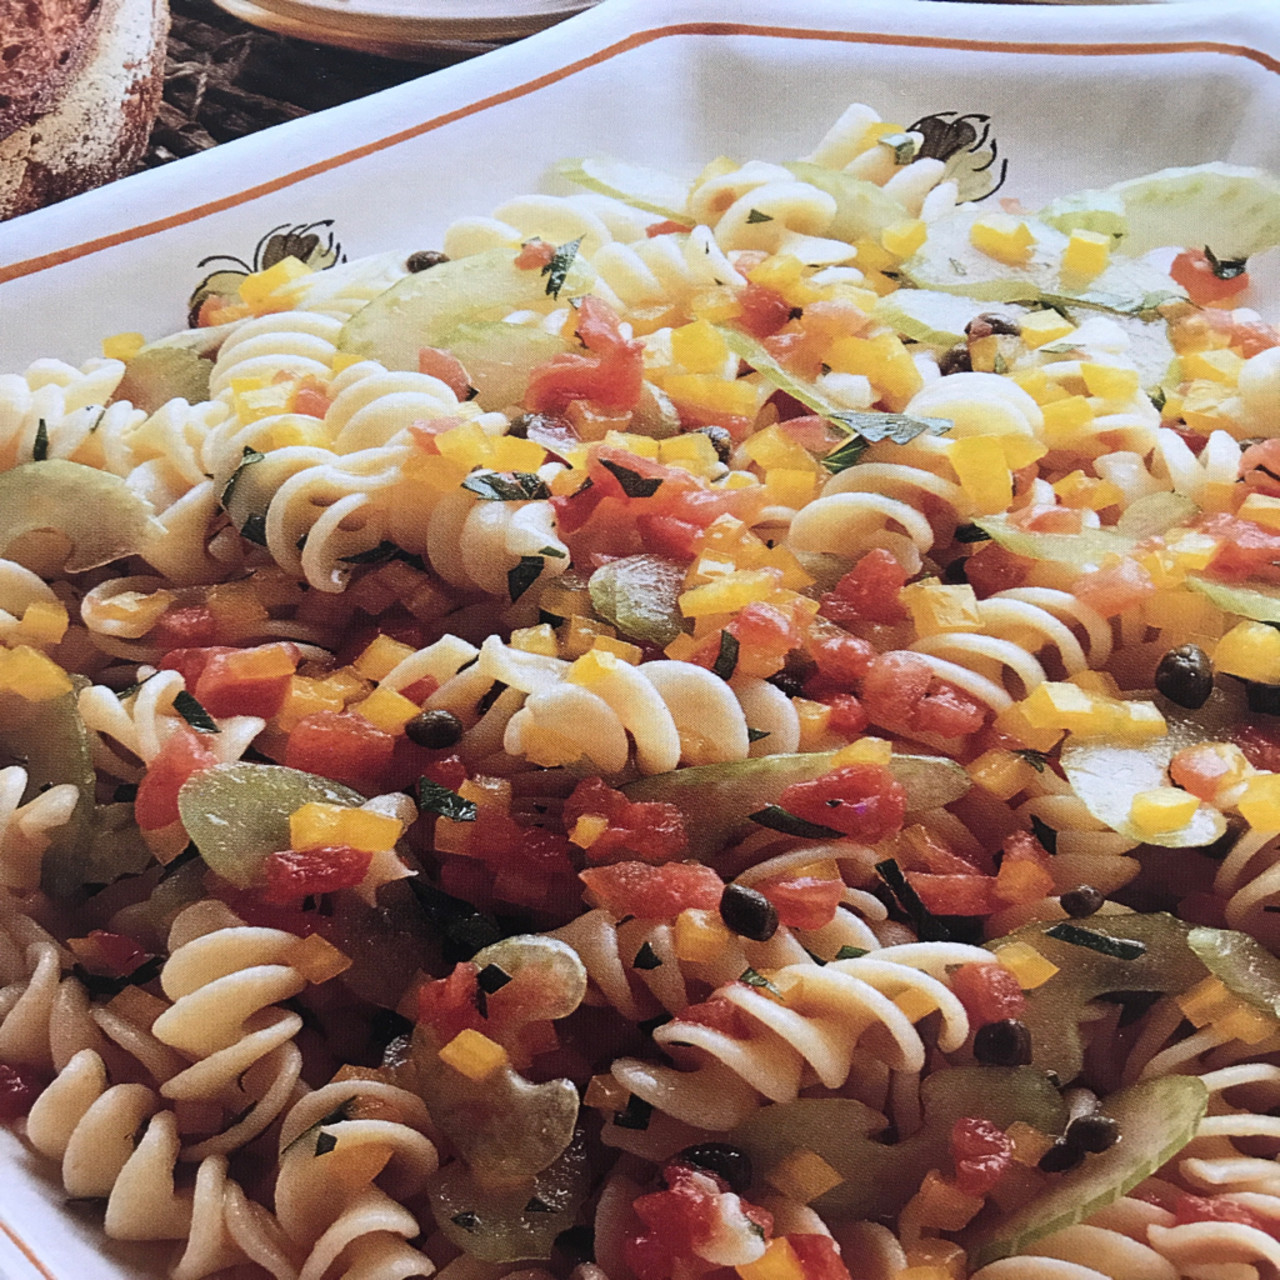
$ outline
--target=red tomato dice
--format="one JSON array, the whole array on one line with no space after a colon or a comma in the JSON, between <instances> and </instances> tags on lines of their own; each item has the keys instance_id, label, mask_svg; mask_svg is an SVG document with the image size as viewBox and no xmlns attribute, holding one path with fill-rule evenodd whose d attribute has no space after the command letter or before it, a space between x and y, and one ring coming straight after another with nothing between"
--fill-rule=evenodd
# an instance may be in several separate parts
<instances>
[{"instance_id":1,"label":"red tomato dice","mask_svg":"<svg viewBox=\"0 0 1280 1280\"><path fill-rule=\"evenodd\" d=\"M835 769L812 781L794 784L785 789L780 800L781 807L807 821L822 825L872 844L899 831L905 814L906 792L886 767L873 764L854 764Z\"/></svg>"},{"instance_id":2,"label":"red tomato dice","mask_svg":"<svg viewBox=\"0 0 1280 1280\"><path fill-rule=\"evenodd\" d=\"M292 905L309 896L324 894L355 887L364 879L373 857L372 852L345 845L331 845L302 850L288 850L272 852L264 862L265 887L262 895L265 902L272 905Z\"/></svg>"},{"instance_id":3,"label":"red tomato dice","mask_svg":"<svg viewBox=\"0 0 1280 1280\"><path fill-rule=\"evenodd\" d=\"M219 758L207 735L183 726L170 735L148 766L135 797L135 819L142 830L155 830L177 822L180 816L177 801L179 789L194 774L217 763Z\"/></svg>"},{"instance_id":4,"label":"red tomato dice","mask_svg":"<svg viewBox=\"0 0 1280 1280\"><path fill-rule=\"evenodd\" d=\"M644 919L671 919L687 908L713 910L718 908L724 884L719 875L710 868L692 863L669 863L659 866L634 861L587 869L579 875L601 906L619 918L629 915Z\"/></svg>"},{"instance_id":5,"label":"red tomato dice","mask_svg":"<svg viewBox=\"0 0 1280 1280\"><path fill-rule=\"evenodd\" d=\"M1013 1143L999 1127L989 1120L973 1117L965 1117L955 1122L950 1137L950 1147L956 1173L956 1183L961 1191L972 1196L985 1196L998 1182L1013 1163Z\"/></svg>"}]
</instances>

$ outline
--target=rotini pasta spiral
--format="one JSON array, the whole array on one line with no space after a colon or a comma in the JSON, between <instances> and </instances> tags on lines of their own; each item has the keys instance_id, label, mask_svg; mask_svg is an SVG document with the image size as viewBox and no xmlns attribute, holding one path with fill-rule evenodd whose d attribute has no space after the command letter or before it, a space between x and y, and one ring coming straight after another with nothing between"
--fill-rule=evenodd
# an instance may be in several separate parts
<instances>
[{"instance_id":1,"label":"rotini pasta spiral","mask_svg":"<svg viewBox=\"0 0 1280 1280\"><path fill-rule=\"evenodd\" d=\"M104 410L125 371L121 361L94 359L78 369L58 360L38 360L23 375L7 374L0 377L0 468L7 469L34 456L36 435L42 422L47 436L49 456L71 457L103 418L110 414L112 427L135 426L145 415L126 404Z\"/></svg>"}]
</instances>

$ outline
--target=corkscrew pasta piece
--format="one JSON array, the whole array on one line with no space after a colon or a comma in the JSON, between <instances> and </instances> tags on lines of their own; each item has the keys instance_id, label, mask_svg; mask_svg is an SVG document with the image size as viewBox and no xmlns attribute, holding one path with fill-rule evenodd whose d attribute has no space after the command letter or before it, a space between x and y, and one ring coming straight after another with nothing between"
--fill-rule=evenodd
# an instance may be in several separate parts
<instances>
[{"instance_id":1,"label":"corkscrew pasta piece","mask_svg":"<svg viewBox=\"0 0 1280 1280\"><path fill-rule=\"evenodd\" d=\"M15 889L33 889L39 885L42 856L51 841L53 832L69 820L80 798L79 788L69 783L58 784L22 803L28 784L27 770L15 765L0 770L0 884Z\"/></svg>"},{"instance_id":2,"label":"corkscrew pasta piece","mask_svg":"<svg viewBox=\"0 0 1280 1280\"><path fill-rule=\"evenodd\" d=\"M0 374L0 467L7 469L34 458L37 435L43 422L49 457L69 457L76 452L101 420L110 415L113 427L133 426L146 416L125 403L104 409L125 371L122 361L93 359L78 369L59 360L37 360L22 374Z\"/></svg>"}]
</instances>

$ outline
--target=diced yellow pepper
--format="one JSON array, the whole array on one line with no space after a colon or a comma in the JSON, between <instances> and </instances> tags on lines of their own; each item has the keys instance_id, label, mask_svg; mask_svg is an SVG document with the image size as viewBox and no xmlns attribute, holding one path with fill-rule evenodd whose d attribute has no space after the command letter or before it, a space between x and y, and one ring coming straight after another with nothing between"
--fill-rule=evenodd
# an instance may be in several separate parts
<instances>
[{"instance_id":1,"label":"diced yellow pepper","mask_svg":"<svg viewBox=\"0 0 1280 1280\"><path fill-rule=\"evenodd\" d=\"M812 501L816 493L818 478L813 471L782 468L773 468L766 473L765 482L767 498L771 504L798 510Z\"/></svg>"},{"instance_id":2,"label":"diced yellow pepper","mask_svg":"<svg viewBox=\"0 0 1280 1280\"><path fill-rule=\"evenodd\" d=\"M770 568L752 570L738 570L714 582L688 590L679 596L679 605L684 617L697 618L712 614L734 613L749 604L767 600L780 585L781 571Z\"/></svg>"},{"instance_id":3,"label":"diced yellow pepper","mask_svg":"<svg viewBox=\"0 0 1280 1280\"><path fill-rule=\"evenodd\" d=\"M504 1047L481 1033L469 1028L460 1032L438 1051L440 1060L471 1080L482 1081L509 1062L508 1055Z\"/></svg>"},{"instance_id":4,"label":"diced yellow pepper","mask_svg":"<svg viewBox=\"0 0 1280 1280\"><path fill-rule=\"evenodd\" d=\"M553 628L547 622L536 626L514 629L511 634L510 647L525 652L535 653L545 656L556 657L559 653L558 641Z\"/></svg>"},{"instance_id":5,"label":"diced yellow pepper","mask_svg":"<svg viewBox=\"0 0 1280 1280\"><path fill-rule=\"evenodd\" d=\"M352 664L360 674L371 680L377 681L383 679L402 661L416 651L410 646L397 641L384 634L379 634L361 653Z\"/></svg>"},{"instance_id":6,"label":"diced yellow pepper","mask_svg":"<svg viewBox=\"0 0 1280 1280\"><path fill-rule=\"evenodd\" d=\"M1197 1028L1201 1028L1214 1021L1228 1010L1234 998L1219 978L1211 976L1204 979L1176 997L1175 1001L1185 1017Z\"/></svg>"},{"instance_id":7,"label":"diced yellow pepper","mask_svg":"<svg viewBox=\"0 0 1280 1280\"><path fill-rule=\"evenodd\" d=\"M1000 437L993 435L976 435L957 439L951 443L947 456L966 495L973 504L978 514L992 514L1005 511L1011 503L1013 494L1012 474L1006 460Z\"/></svg>"},{"instance_id":8,"label":"diced yellow pepper","mask_svg":"<svg viewBox=\"0 0 1280 1280\"><path fill-rule=\"evenodd\" d=\"M974 589L967 584L948 585L936 583L914 583L903 589L899 598L910 612L918 637L923 638L949 632L977 632L983 629L979 605Z\"/></svg>"},{"instance_id":9,"label":"diced yellow pepper","mask_svg":"<svg viewBox=\"0 0 1280 1280\"><path fill-rule=\"evenodd\" d=\"M841 1184L846 1179L817 1153L807 1148L802 1148L794 1151L765 1174L766 1181L787 1198L806 1204Z\"/></svg>"},{"instance_id":10,"label":"diced yellow pepper","mask_svg":"<svg viewBox=\"0 0 1280 1280\"><path fill-rule=\"evenodd\" d=\"M546 461L546 450L534 440L507 435L490 437L489 465L497 470L511 470L534 472Z\"/></svg>"},{"instance_id":11,"label":"diced yellow pepper","mask_svg":"<svg viewBox=\"0 0 1280 1280\"><path fill-rule=\"evenodd\" d=\"M723 337L714 325L705 319L701 319L671 330L670 336L673 359L689 373L723 373L729 353L729 349Z\"/></svg>"},{"instance_id":12,"label":"diced yellow pepper","mask_svg":"<svg viewBox=\"0 0 1280 1280\"><path fill-rule=\"evenodd\" d=\"M1280 498L1269 496L1256 491L1249 494L1236 513L1240 518L1252 521L1270 529L1280 529Z\"/></svg>"},{"instance_id":13,"label":"diced yellow pepper","mask_svg":"<svg viewBox=\"0 0 1280 1280\"><path fill-rule=\"evenodd\" d=\"M352 705L350 709L383 731L394 734L400 732L408 722L420 713L421 708L411 700L398 692L388 688L378 687L364 700Z\"/></svg>"},{"instance_id":14,"label":"diced yellow pepper","mask_svg":"<svg viewBox=\"0 0 1280 1280\"><path fill-rule=\"evenodd\" d=\"M1025 316L1019 321L1020 335L1025 344L1033 349L1061 340L1075 332L1075 325L1052 309L1045 309Z\"/></svg>"},{"instance_id":15,"label":"diced yellow pepper","mask_svg":"<svg viewBox=\"0 0 1280 1280\"><path fill-rule=\"evenodd\" d=\"M1034 784L1037 775L1033 767L1013 752L997 748L992 748L968 764L965 768L973 780L998 799L1007 800Z\"/></svg>"},{"instance_id":16,"label":"diced yellow pepper","mask_svg":"<svg viewBox=\"0 0 1280 1280\"><path fill-rule=\"evenodd\" d=\"M614 654L603 650L593 648L574 661L565 678L572 683L588 687L608 677L626 664Z\"/></svg>"},{"instance_id":17,"label":"diced yellow pepper","mask_svg":"<svg viewBox=\"0 0 1280 1280\"><path fill-rule=\"evenodd\" d=\"M742 446L745 454L765 471L777 468L805 470L816 474L819 468L809 453L775 423L751 435Z\"/></svg>"},{"instance_id":18,"label":"diced yellow pepper","mask_svg":"<svg viewBox=\"0 0 1280 1280\"><path fill-rule=\"evenodd\" d=\"M242 301L256 306L266 301L274 293L299 279L312 273L312 269L297 258L291 255L281 259L267 269L247 275L240 283L239 292Z\"/></svg>"},{"instance_id":19,"label":"diced yellow pepper","mask_svg":"<svg viewBox=\"0 0 1280 1280\"><path fill-rule=\"evenodd\" d=\"M883 333L872 338L842 337L833 342L826 353L825 362L834 372L866 376L892 410L900 412L923 385L923 378L911 355L895 333Z\"/></svg>"},{"instance_id":20,"label":"diced yellow pepper","mask_svg":"<svg viewBox=\"0 0 1280 1280\"><path fill-rule=\"evenodd\" d=\"M1011 942L996 948L995 953L997 961L1013 974L1024 991L1038 988L1059 972L1059 967L1027 942Z\"/></svg>"},{"instance_id":21,"label":"diced yellow pepper","mask_svg":"<svg viewBox=\"0 0 1280 1280\"><path fill-rule=\"evenodd\" d=\"M965 1280L969 1273L966 1251L958 1243L939 1237L925 1236L905 1248L909 1268L895 1273L894 1280L904 1276L909 1280L920 1280L923 1272L925 1280L937 1280L938 1276L949 1280Z\"/></svg>"},{"instance_id":22,"label":"diced yellow pepper","mask_svg":"<svg viewBox=\"0 0 1280 1280\"><path fill-rule=\"evenodd\" d=\"M335 351L330 363L331 371L336 375L355 364L362 362L367 357L348 352Z\"/></svg>"},{"instance_id":23,"label":"diced yellow pepper","mask_svg":"<svg viewBox=\"0 0 1280 1280\"><path fill-rule=\"evenodd\" d=\"M1057 728L1076 733L1098 735L1115 731L1118 716L1109 699L1100 698L1072 683L1046 681L1040 685L1018 705L1030 723L1037 728Z\"/></svg>"},{"instance_id":24,"label":"diced yellow pepper","mask_svg":"<svg viewBox=\"0 0 1280 1280\"><path fill-rule=\"evenodd\" d=\"M1188 530L1175 536L1171 534L1167 538L1167 548L1174 557L1179 568L1185 572L1198 572L1205 569L1223 544L1220 539L1198 531Z\"/></svg>"},{"instance_id":25,"label":"diced yellow pepper","mask_svg":"<svg viewBox=\"0 0 1280 1280\"><path fill-rule=\"evenodd\" d=\"M258 388L247 388L241 391L233 391L233 400L236 414L240 422L247 425L262 419L291 411L297 386L291 380Z\"/></svg>"},{"instance_id":26,"label":"diced yellow pepper","mask_svg":"<svg viewBox=\"0 0 1280 1280\"><path fill-rule=\"evenodd\" d=\"M600 1074L591 1078L584 1096L584 1104L591 1108L605 1111L618 1112L625 1108L631 1095L628 1089L612 1075Z\"/></svg>"},{"instance_id":27,"label":"diced yellow pepper","mask_svg":"<svg viewBox=\"0 0 1280 1280\"><path fill-rule=\"evenodd\" d=\"M1038 440L1031 436L1006 433L998 436L1005 458L1006 465L1013 471L1019 470L1045 456L1049 449Z\"/></svg>"},{"instance_id":28,"label":"diced yellow pepper","mask_svg":"<svg viewBox=\"0 0 1280 1280\"><path fill-rule=\"evenodd\" d=\"M701 641L686 633L682 633L664 649L665 656L674 661L689 661L694 653L701 649Z\"/></svg>"},{"instance_id":29,"label":"diced yellow pepper","mask_svg":"<svg viewBox=\"0 0 1280 1280\"><path fill-rule=\"evenodd\" d=\"M1232 1008L1215 1022L1215 1028L1219 1033L1247 1044L1256 1044L1272 1035L1279 1029L1275 1017L1241 999L1236 999Z\"/></svg>"},{"instance_id":30,"label":"diced yellow pepper","mask_svg":"<svg viewBox=\"0 0 1280 1280\"><path fill-rule=\"evenodd\" d=\"M284 956L284 962L292 967L310 983L316 985L326 982L348 970L353 964L352 959L317 933L300 939L288 948Z\"/></svg>"},{"instance_id":31,"label":"diced yellow pepper","mask_svg":"<svg viewBox=\"0 0 1280 1280\"><path fill-rule=\"evenodd\" d=\"M1092 425L1095 417L1093 408L1084 396L1070 396L1042 406L1044 418L1043 439L1052 448L1064 448L1079 445L1086 442L1083 437Z\"/></svg>"},{"instance_id":32,"label":"diced yellow pepper","mask_svg":"<svg viewBox=\"0 0 1280 1280\"><path fill-rule=\"evenodd\" d=\"M1280 631L1264 623L1244 619L1224 635L1215 649L1214 664L1220 672L1248 680L1271 684L1280 683Z\"/></svg>"},{"instance_id":33,"label":"diced yellow pepper","mask_svg":"<svg viewBox=\"0 0 1280 1280\"><path fill-rule=\"evenodd\" d=\"M15 693L28 701L41 702L50 700L72 690L73 684L64 669L39 650L27 645L19 645L9 649L0 649L0 691Z\"/></svg>"},{"instance_id":34,"label":"diced yellow pepper","mask_svg":"<svg viewBox=\"0 0 1280 1280\"><path fill-rule=\"evenodd\" d=\"M831 708L823 703L801 698L793 698L792 703L800 722L800 743L799 748L800 752L818 750L823 743L831 716Z\"/></svg>"},{"instance_id":35,"label":"diced yellow pepper","mask_svg":"<svg viewBox=\"0 0 1280 1280\"><path fill-rule=\"evenodd\" d=\"M993 213L975 221L970 228L970 242L975 248L1005 265L1017 266L1029 263L1035 240L1034 235L1025 221L1004 213Z\"/></svg>"},{"instance_id":36,"label":"diced yellow pepper","mask_svg":"<svg viewBox=\"0 0 1280 1280\"><path fill-rule=\"evenodd\" d=\"M696 291L688 304L691 312L696 318L716 324L733 319L742 314L742 303L737 291L727 286L717 286Z\"/></svg>"},{"instance_id":37,"label":"diced yellow pepper","mask_svg":"<svg viewBox=\"0 0 1280 1280\"><path fill-rule=\"evenodd\" d=\"M1080 371L1089 394L1109 400L1129 400L1140 391L1140 377L1137 369L1090 362L1081 362Z\"/></svg>"},{"instance_id":38,"label":"diced yellow pepper","mask_svg":"<svg viewBox=\"0 0 1280 1280\"><path fill-rule=\"evenodd\" d=\"M706 434L694 430L659 442L659 459L663 464L678 467L704 478L710 478L718 473L722 466L713 444Z\"/></svg>"},{"instance_id":39,"label":"diced yellow pepper","mask_svg":"<svg viewBox=\"0 0 1280 1280\"><path fill-rule=\"evenodd\" d=\"M1211 379L1194 379L1185 390L1182 397L1181 413L1187 429L1206 436L1218 429L1225 429L1235 434L1236 420L1224 410L1224 403L1233 393L1233 389L1225 384Z\"/></svg>"},{"instance_id":40,"label":"diced yellow pepper","mask_svg":"<svg viewBox=\"0 0 1280 1280\"><path fill-rule=\"evenodd\" d=\"M144 334L137 332L122 332L102 339L102 353L104 358L125 361L132 359L145 344L146 340Z\"/></svg>"},{"instance_id":41,"label":"diced yellow pepper","mask_svg":"<svg viewBox=\"0 0 1280 1280\"><path fill-rule=\"evenodd\" d=\"M67 608L61 601L33 601L24 610L20 623L14 631L13 637L37 646L50 646L60 643L66 633L69 623Z\"/></svg>"},{"instance_id":42,"label":"diced yellow pepper","mask_svg":"<svg viewBox=\"0 0 1280 1280\"><path fill-rule=\"evenodd\" d=\"M1062 259L1062 275L1085 279L1091 279L1101 273L1108 265L1111 246L1111 236L1077 228L1072 231Z\"/></svg>"},{"instance_id":43,"label":"diced yellow pepper","mask_svg":"<svg viewBox=\"0 0 1280 1280\"><path fill-rule=\"evenodd\" d=\"M804 1268L786 1236L773 1238L768 1244L763 1255L754 1262L735 1265L740 1280L804 1280Z\"/></svg>"},{"instance_id":44,"label":"diced yellow pepper","mask_svg":"<svg viewBox=\"0 0 1280 1280\"><path fill-rule=\"evenodd\" d=\"M832 762L832 769L857 764L870 764L887 765L892 761L893 747L890 740L868 736L848 745L837 752Z\"/></svg>"},{"instance_id":45,"label":"diced yellow pepper","mask_svg":"<svg viewBox=\"0 0 1280 1280\"><path fill-rule=\"evenodd\" d=\"M617 635L615 629L607 623L579 615L573 615L566 620L560 642L561 656L570 660L579 658L593 649L597 637Z\"/></svg>"},{"instance_id":46,"label":"diced yellow pepper","mask_svg":"<svg viewBox=\"0 0 1280 1280\"><path fill-rule=\"evenodd\" d=\"M597 635L592 644L592 650L604 651L631 665L638 665L643 657L643 652L640 647L612 636Z\"/></svg>"},{"instance_id":47,"label":"diced yellow pepper","mask_svg":"<svg viewBox=\"0 0 1280 1280\"><path fill-rule=\"evenodd\" d=\"M1266 772L1257 774L1245 780L1242 795L1237 804L1238 811L1255 831L1280 831L1280 774Z\"/></svg>"},{"instance_id":48,"label":"diced yellow pepper","mask_svg":"<svg viewBox=\"0 0 1280 1280\"><path fill-rule=\"evenodd\" d=\"M904 990L894 997L894 1003L905 1016L913 1022L921 1020L938 1008L937 1002L927 993L918 988L911 987Z\"/></svg>"},{"instance_id":49,"label":"diced yellow pepper","mask_svg":"<svg viewBox=\"0 0 1280 1280\"><path fill-rule=\"evenodd\" d=\"M402 822L391 816L364 809L320 802L309 802L290 814L290 844L293 849L302 850L332 845L345 845L359 850L375 852L391 849L403 831Z\"/></svg>"},{"instance_id":50,"label":"diced yellow pepper","mask_svg":"<svg viewBox=\"0 0 1280 1280\"><path fill-rule=\"evenodd\" d=\"M916 252L925 242L927 235L927 225L919 218L891 224L881 232L881 244L887 252L900 259L906 259Z\"/></svg>"},{"instance_id":51,"label":"diced yellow pepper","mask_svg":"<svg viewBox=\"0 0 1280 1280\"><path fill-rule=\"evenodd\" d=\"M956 1185L945 1180L937 1170L931 1170L924 1178L920 1190L911 1202L917 1208L920 1225L948 1231L961 1231L985 1205L984 1198L965 1194Z\"/></svg>"},{"instance_id":52,"label":"diced yellow pepper","mask_svg":"<svg viewBox=\"0 0 1280 1280\"><path fill-rule=\"evenodd\" d=\"M670 375L665 381L664 389L673 401L694 408L741 417L754 418L762 404L766 394L773 389L745 379L727 380L716 375L691 373Z\"/></svg>"},{"instance_id":53,"label":"diced yellow pepper","mask_svg":"<svg viewBox=\"0 0 1280 1280\"><path fill-rule=\"evenodd\" d=\"M1142 835L1158 835L1178 830L1186 825L1195 814L1199 803L1195 796L1174 787L1159 787L1136 794L1131 802L1130 819Z\"/></svg>"},{"instance_id":54,"label":"diced yellow pepper","mask_svg":"<svg viewBox=\"0 0 1280 1280\"><path fill-rule=\"evenodd\" d=\"M825 297L823 290L810 285L804 277L804 265L793 255L782 254L771 256L749 271L746 278L753 283L772 289L794 306L802 307Z\"/></svg>"},{"instance_id":55,"label":"diced yellow pepper","mask_svg":"<svg viewBox=\"0 0 1280 1280\"><path fill-rule=\"evenodd\" d=\"M585 813L578 818L569 836L572 843L583 849L589 849L608 828L609 823L607 817L599 814Z\"/></svg>"},{"instance_id":56,"label":"diced yellow pepper","mask_svg":"<svg viewBox=\"0 0 1280 1280\"><path fill-rule=\"evenodd\" d=\"M303 718L321 711L341 712L345 706L345 699L318 679L293 675L284 703L274 719L275 724L284 731L291 731Z\"/></svg>"},{"instance_id":57,"label":"diced yellow pepper","mask_svg":"<svg viewBox=\"0 0 1280 1280\"><path fill-rule=\"evenodd\" d=\"M686 908L677 915L675 924L674 947L677 958L684 962L697 963L712 963L722 956L726 947L732 942L732 936L717 911L691 908Z\"/></svg>"},{"instance_id":58,"label":"diced yellow pepper","mask_svg":"<svg viewBox=\"0 0 1280 1280\"><path fill-rule=\"evenodd\" d=\"M1083 670L1067 678L1068 682L1091 693L1107 698L1118 699L1122 697L1122 692L1115 678L1105 671Z\"/></svg>"},{"instance_id":59,"label":"diced yellow pepper","mask_svg":"<svg viewBox=\"0 0 1280 1280\"><path fill-rule=\"evenodd\" d=\"M1227 348L1187 353L1181 357L1183 379L1201 379L1235 386L1244 364L1244 359L1234 351Z\"/></svg>"},{"instance_id":60,"label":"diced yellow pepper","mask_svg":"<svg viewBox=\"0 0 1280 1280\"><path fill-rule=\"evenodd\" d=\"M1014 704L997 714L993 725L998 731L1022 743L1025 747L1043 752L1051 750L1063 737L1065 730L1051 726L1032 725L1018 705Z\"/></svg>"},{"instance_id":61,"label":"diced yellow pepper","mask_svg":"<svg viewBox=\"0 0 1280 1280\"><path fill-rule=\"evenodd\" d=\"M1086 476L1082 470L1076 470L1054 484L1053 488L1066 506L1081 509L1100 511L1110 506L1121 504L1125 498L1122 492L1113 482Z\"/></svg>"},{"instance_id":62,"label":"diced yellow pepper","mask_svg":"<svg viewBox=\"0 0 1280 1280\"><path fill-rule=\"evenodd\" d=\"M367 695L371 688L371 682L362 677L352 666L346 666L335 670L327 675L320 682L327 693L341 699L345 704Z\"/></svg>"}]
</instances>

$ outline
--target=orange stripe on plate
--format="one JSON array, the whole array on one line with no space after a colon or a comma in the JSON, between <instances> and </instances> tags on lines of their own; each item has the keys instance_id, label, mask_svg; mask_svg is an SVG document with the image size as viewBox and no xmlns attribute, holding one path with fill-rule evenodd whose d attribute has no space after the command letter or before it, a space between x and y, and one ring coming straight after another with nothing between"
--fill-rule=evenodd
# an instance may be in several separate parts
<instances>
[{"instance_id":1,"label":"orange stripe on plate","mask_svg":"<svg viewBox=\"0 0 1280 1280\"><path fill-rule=\"evenodd\" d=\"M1280 60L1248 47L1209 41L1162 43L1111 42L1098 44L1009 42L943 37L847 32L723 22L690 22L638 32L599 51L525 83L244 190L153 221L0 268L0 284L201 219L270 194L413 139L480 112L523 97L639 47L674 36L750 36L772 38L1024 55L1071 56L1129 56L1189 53L1211 53L1247 59L1274 73L1280 73Z\"/></svg>"},{"instance_id":2,"label":"orange stripe on plate","mask_svg":"<svg viewBox=\"0 0 1280 1280\"><path fill-rule=\"evenodd\" d=\"M50 1272L21 1237L14 1232L3 1219L0 1219L0 1230L15 1246L45 1280L59 1280L51 1271Z\"/></svg>"}]
</instances>

